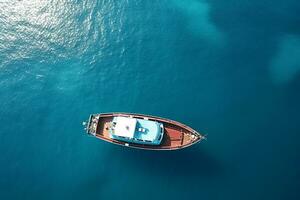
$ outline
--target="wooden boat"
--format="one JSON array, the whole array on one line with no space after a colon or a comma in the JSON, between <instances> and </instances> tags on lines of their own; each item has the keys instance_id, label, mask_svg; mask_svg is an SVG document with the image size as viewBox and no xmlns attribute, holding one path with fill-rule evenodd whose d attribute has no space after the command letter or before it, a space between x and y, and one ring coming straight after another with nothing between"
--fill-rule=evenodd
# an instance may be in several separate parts
<instances>
[{"instance_id":1,"label":"wooden boat","mask_svg":"<svg viewBox=\"0 0 300 200\"><path fill-rule=\"evenodd\" d=\"M128 113L101 113L99 114L94 114L90 115L88 122L83 122L87 133L105 141L124 146L135 148L150 150L172 150L181 149L193 145L206 137L191 128L181 123L167 119L148 115Z\"/></svg>"}]
</instances>

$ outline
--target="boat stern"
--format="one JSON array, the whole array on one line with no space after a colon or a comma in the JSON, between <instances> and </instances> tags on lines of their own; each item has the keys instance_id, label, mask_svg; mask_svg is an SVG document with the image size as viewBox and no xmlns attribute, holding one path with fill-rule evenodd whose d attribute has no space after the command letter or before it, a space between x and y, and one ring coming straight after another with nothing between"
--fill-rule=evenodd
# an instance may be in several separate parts
<instances>
[{"instance_id":1,"label":"boat stern","mask_svg":"<svg viewBox=\"0 0 300 200\"><path fill-rule=\"evenodd\" d=\"M88 122L85 122L85 120L82 124L84 127L84 131L85 129L87 134L95 136L97 131L97 127L99 119L99 116L95 115L94 116L93 114L89 116Z\"/></svg>"}]
</instances>

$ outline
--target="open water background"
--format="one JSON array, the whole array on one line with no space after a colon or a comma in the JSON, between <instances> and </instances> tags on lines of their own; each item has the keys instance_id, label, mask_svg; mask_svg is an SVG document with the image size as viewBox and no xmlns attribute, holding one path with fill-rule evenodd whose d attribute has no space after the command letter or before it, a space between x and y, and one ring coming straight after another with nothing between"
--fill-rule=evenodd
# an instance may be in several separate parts
<instances>
[{"instance_id":1,"label":"open water background","mask_svg":"<svg viewBox=\"0 0 300 200\"><path fill-rule=\"evenodd\" d=\"M228 0L224 1L210 0L102 0L0 0L0 199L179 199L273 199L300 199L299 189L300 185L300 117L300 2L296 0ZM106 112L117 111L144 113L170 118L184 123L209 136L208 140L185 150L170 152L152 152L123 148L86 136L80 123L87 119L90 113Z\"/></svg>"}]
</instances>

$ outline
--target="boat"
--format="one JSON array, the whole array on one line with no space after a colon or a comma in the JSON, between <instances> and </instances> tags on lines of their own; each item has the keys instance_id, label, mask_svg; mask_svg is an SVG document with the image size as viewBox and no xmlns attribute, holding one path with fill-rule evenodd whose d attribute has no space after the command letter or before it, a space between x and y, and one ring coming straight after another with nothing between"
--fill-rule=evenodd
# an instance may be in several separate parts
<instances>
[{"instance_id":1,"label":"boat","mask_svg":"<svg viewBox=\"0 0 300 200\"><path fill-rule=\"evenodd\" d=\"M175 150L187 147L197 143L206 137L204 136L188 126L178 122L171 120L159 117L149 115L130 113L100 113L98 114L91 114L89 118L88 122L83 122L87 134L108 142L119 145L129 147L148 150Z\"/></svg>"}]
</instances>

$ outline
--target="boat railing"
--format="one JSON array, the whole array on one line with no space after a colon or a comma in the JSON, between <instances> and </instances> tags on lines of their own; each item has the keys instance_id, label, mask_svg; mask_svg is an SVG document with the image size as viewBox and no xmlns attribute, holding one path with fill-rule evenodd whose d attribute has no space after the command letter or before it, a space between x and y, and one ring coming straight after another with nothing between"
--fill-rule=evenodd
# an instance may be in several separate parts
<instances>
[{"instance_id":1,"label":"boat railing","mask_svg":"<svg viewBox=\"0 0 300 200\"><path fill-rule=\"evenodd\" d=\"M92 116L93 115L90 115L87 123L85 120L82 124L84 126L84 130L86 130L86 133L90 134L89 133L89 129Z\"/></svg>"}]
</instances>

